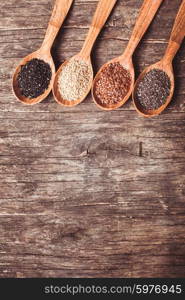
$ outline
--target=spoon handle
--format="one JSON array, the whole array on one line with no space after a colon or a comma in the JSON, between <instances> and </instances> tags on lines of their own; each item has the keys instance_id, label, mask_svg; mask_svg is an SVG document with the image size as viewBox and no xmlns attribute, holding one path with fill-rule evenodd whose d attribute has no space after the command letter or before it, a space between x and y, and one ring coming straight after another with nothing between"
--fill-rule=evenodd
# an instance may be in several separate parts
<instances>
[{"instance_id":1,"label":"spoon handle","mask_svg":"<svg viewBox=\"0 0 185 300\"><path fill-rule=\"evenodd\" d=\"M175 21L170 38L170 40L165 54L164 59L169 62L171 62L179 49L183 40L185 36L185 0L183 0L181 4L180 8L176 17Z\"/></svg>"},{"instance_id":2,"label":"spoon handle","mask_svg":"<svg viewBox=\"0 0 185 300\"><path fill-rule=\"evenodd\" d=\"M92 48L97 37L103 27L111 12L117 0L99 0L99 2L91 25L86 39L84 43L83 47L80 53L81 57L85 58L83 59L88 59L90 56Z\"/></svg>"},{"instance_id":3,"label":"spoon handle","mask_svg":"<svg viewBox=\"0 0 185 300\"><path fill-rule=\"evenodd\" d=\"M50 50L57 35L59 30L63 23L72 4L73 0L56 0L54 6L53 10L46 33L43 43L41 47L42 50L46 50L46 51Z\"/></svg>"},{"instance_id":4,"label":"spoon handle","mask_svg":"<svg viewBox=\"0 0 185 300\"><path fill-rule=\"evenodd\" d=\"M148 28L153 19L163 0L144 0L137 20L131 37L127 47L123 54L124 58L128 56L130 58L133 54L137 46Z\"/></svg>"}]
</instances>

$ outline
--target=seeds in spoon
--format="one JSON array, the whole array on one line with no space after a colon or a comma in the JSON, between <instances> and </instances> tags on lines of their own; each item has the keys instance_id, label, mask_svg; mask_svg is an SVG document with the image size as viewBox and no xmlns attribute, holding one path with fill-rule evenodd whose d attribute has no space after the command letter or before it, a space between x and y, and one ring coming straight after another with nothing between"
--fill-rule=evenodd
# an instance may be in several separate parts
<instances>
[{"instance_id":1,"label":"seeds in spoon","mask_svg":"<svg viewBox=\"0 0 185 300\"><path fill-rule=\"evenodd\" d=\"M32 59L24 65L22 66L17 78L18 84L19 87L22 95L28 98L33 99L31 98L36 98L44 93L47 89L51 80L52 72L49 64L39 59Z\"/></svg>"},{"instance_id":2,"label":"seeds in spoon","mask_svg":"<svg viewBox=\"0 0 185 300\"><path fill-rule=\"evenodd\" d=\"M154 69L150 71L149 71L139 83L137 86L135 94L135 98L138 103L146 110L155 110L162 106L164 104L165 104L167 98L170 94L171 86L171 82L169 76L163 71L158 69Z\"/></svg>"},{"instance_id":3,"label":"seeds in spoon","mask_svg":"<svg viewBox=\"0 0 185 300\"><path fill-rule=\"evenodd\" d=\"M67 64L62 70L58 80L58 85L60 93L63 99L69 101L73 101L81 99L87 92L91 81L93 76L92 71L91 65L87 63L84 61L75 59L71 59Z\"/></svg>"},{"instance_id":4,"label":"seeds in spoon","mask_svg":"<svg viewBox=\"0 0 185 300\"><path fill-rule=\"evenodd\" d=\"M119 62L115 62L117 63L111 63L102 69L96 82L95 83L94 92L96 100L101 104L105 105L109 105L118 103L122 101L124 99L128 92L130 88L131 84L131 77L129 71L124 68Z\"/></svg>"}]
</instances>

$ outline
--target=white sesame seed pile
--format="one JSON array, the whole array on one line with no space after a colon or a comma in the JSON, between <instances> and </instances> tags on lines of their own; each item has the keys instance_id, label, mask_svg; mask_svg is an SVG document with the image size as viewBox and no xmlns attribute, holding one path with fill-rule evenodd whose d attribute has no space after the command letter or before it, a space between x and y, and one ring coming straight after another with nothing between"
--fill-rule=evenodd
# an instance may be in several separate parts
<instances>
[{"instance_id":1,"label":"white sesame seed pile","mask_svg":"<svg viewBox=\"0 0 185 300\"><path fill-rule=\"evenodd\" d=\"M73 101L78 100L84 96L87 92L89 87L90 81L92 78L92 70L91 65L90 65L83 61L81 60L73 59L69 61L69 62L63 69L59 77L58 83L59 85L59 90L61 95L64 100Z\"/></svg>"}]
</instances>

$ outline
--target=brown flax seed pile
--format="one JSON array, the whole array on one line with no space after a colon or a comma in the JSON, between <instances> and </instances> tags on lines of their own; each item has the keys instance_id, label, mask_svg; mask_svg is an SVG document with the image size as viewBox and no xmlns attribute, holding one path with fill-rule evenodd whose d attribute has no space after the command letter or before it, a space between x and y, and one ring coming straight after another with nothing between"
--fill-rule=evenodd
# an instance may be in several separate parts
<instances>
[{"instance_id":1,"label":"brown flax seed pile","mask_svg":"<svg viewBox=\"0 0 185 300\"><path fill-rule=\"evenodd\" d=\"M96 82L94 91L96 99L100 104L108 105L115 104L120 102L124 99L128 92L130 88L131 82L131 78L130 73L118 62L114 62L116 63L111 63L102 69Z\"/></svg>"}]
</instances>

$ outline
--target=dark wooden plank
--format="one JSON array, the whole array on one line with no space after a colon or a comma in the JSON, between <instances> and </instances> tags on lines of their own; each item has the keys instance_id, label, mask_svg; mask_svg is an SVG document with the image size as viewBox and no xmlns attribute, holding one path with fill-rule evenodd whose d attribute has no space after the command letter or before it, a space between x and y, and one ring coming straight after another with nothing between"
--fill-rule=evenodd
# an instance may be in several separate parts
<instances>
[{"instance_id":1,"label":"dark wooden plank","mask_svg":"<svg viewBox=\"0 0 185 300\"><path fill-rule=\"evenodd\" d=\"M91 96L82 104L72 109L59 107L51 95L44 102L32 107L24 106L16 101L11 92L11 78L13 70L21 58L39 47L43 39L53 4L53 0L27 1L8 0L0 5L0 60L1 64L0 77L0 215L0 277L162 277L183 277L185 273L185 242L184 238L185 208L184 204L185 194L185 76L184 43L174 62L176 78L176 92L172 103L162 115L151 120L144 119L137 115L131 101L117 111L105 112L98 109L92 102ZM95 71L106 61L120 54L126 46L142 1L130 0L119 1L99 38L93 52L92 59ZM86 0L76 0L68 17L53 47L53 54L57 67L61 61L79 52L98 1ZM180 1L165 0L157 16L134 56L134 62L137 74L146 66L160 59L166 48L170 32Z\"/></svg>"}]
</instances>

